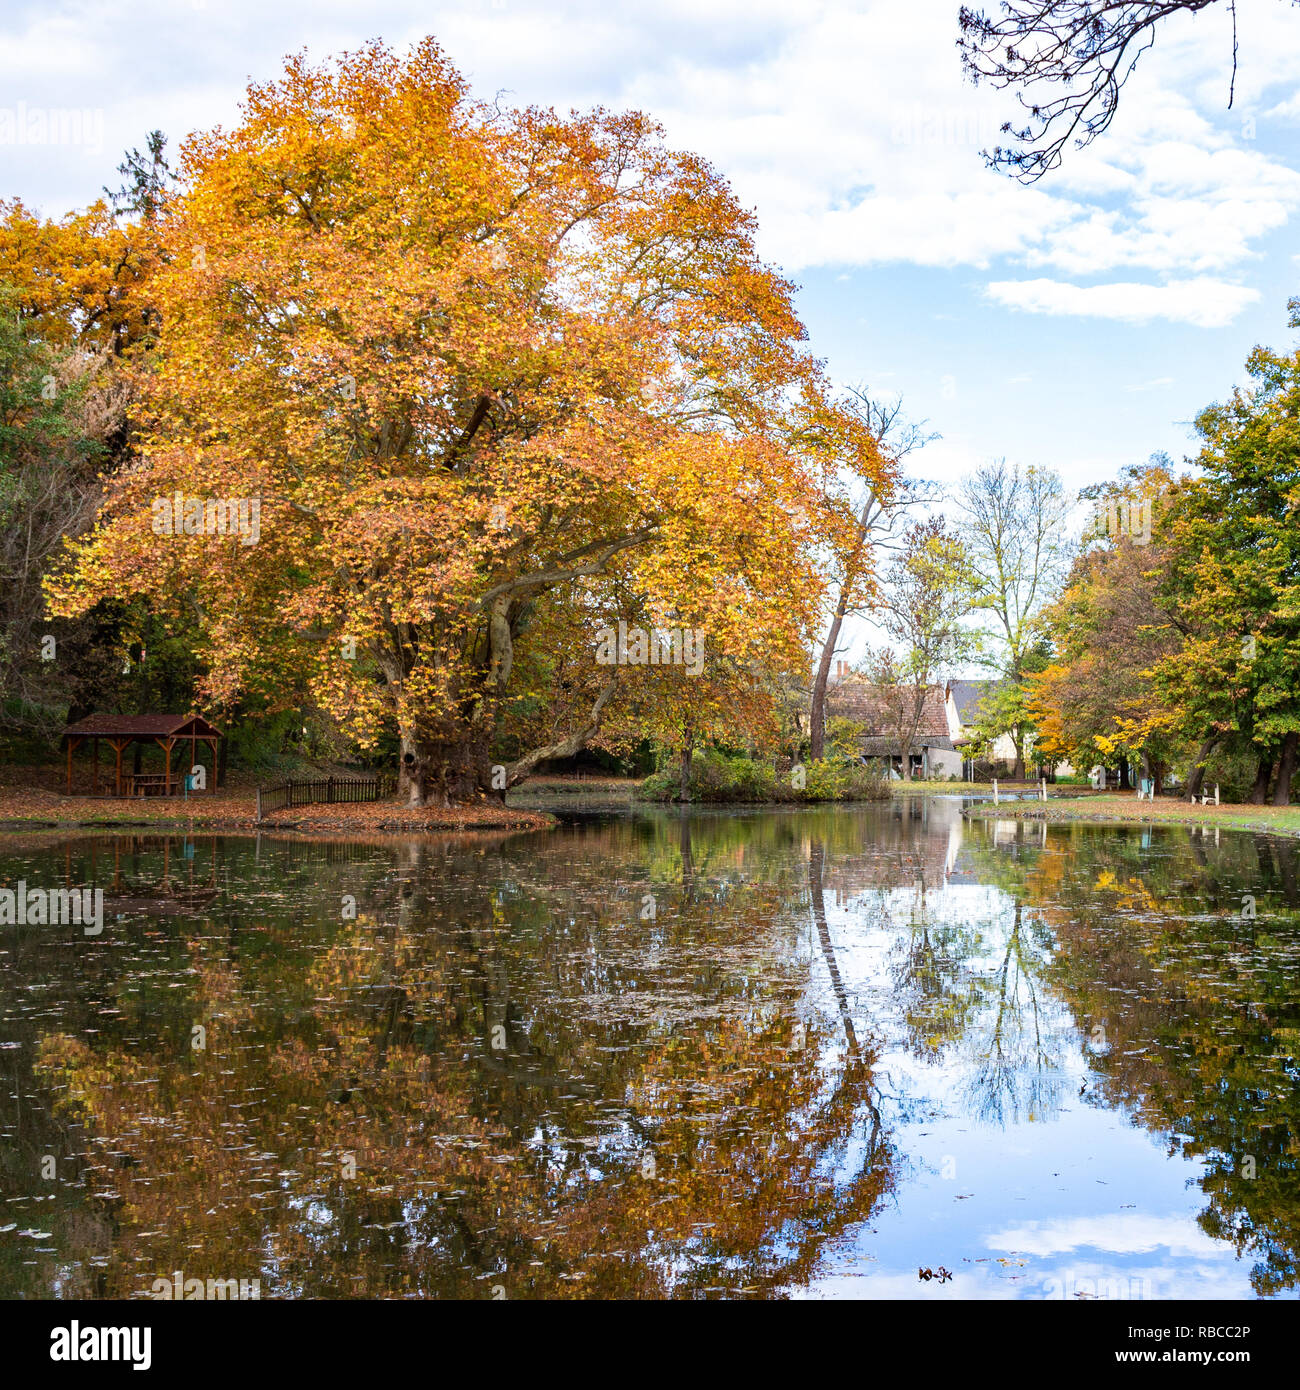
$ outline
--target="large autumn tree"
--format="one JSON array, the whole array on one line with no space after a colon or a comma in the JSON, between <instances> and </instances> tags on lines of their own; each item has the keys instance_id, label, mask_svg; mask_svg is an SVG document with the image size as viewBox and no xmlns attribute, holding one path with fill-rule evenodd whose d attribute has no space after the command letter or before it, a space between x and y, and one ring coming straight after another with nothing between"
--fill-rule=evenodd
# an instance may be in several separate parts
<instances>
[{"instance_id":1,"label":"large autumn tree","mask_svg":"<svg viewBox=\"0 0 1300 1390\"><path fill-rule=\"evenodd\" d=\"M279 81L250 88L240 125L194 136L181 151L179 196L167 204L156 296L163 316L140 467L115 482L97 528L51 592L61 612L77 612L108 592L141 592L200 618L208 697L219 706L252 689L273 692L288 670L308 671L315 698L362 742L394 727L400 736L403 795L413 802L462 800L492 786L493 742L505 721L545 731L543 741L509 762L508 782L592 739L641 671L595 662L598 629L615 621L703 630L708 651L775 668L802 659L822 594L817 547L852 520L834 501L836 467L884 471L867 430L832 404L791 304L792 286L757 258L752 219L705 160L666 149L657 126L643 115L507 109L475 100L435 43L427 39L403 57L377 43L318 68L295 56ZM260 537L155 534L153 501L174 496L260 499Z\"/></svg>"}]
</instances>

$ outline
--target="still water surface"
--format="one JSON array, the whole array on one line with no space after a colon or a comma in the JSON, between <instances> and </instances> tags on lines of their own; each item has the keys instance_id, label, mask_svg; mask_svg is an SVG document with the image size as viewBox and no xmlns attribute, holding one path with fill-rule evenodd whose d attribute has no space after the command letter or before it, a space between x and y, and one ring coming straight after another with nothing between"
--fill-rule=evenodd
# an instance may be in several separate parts
<instances>
[{"instance_id":1,"label":"still water surface","mask_svg":"<svg viewBox=\"0 0 1300 1390\"><path fill-rule=\"evenodd\" d=\"M79 926L0 926L0 1298L147 1297L156 1278L259 1279L261 1297L661 1297L1122 1298L1295 1296L1300 1285L1300 898L1296 842L1212 830L964 821L956 798L919 798L882 807L679 815L658 810L580 815L544 834L324 841L274 837L55 836L0 839L0 887L98 884L106 890L104 932L88 938Z\"/></svg>"}]
</instances>

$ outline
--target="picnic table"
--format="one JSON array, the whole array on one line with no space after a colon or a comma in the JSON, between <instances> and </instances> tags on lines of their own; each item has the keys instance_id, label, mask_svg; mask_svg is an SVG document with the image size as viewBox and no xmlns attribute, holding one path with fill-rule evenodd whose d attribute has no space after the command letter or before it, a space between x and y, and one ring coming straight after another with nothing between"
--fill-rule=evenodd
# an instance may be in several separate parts
<instances>
[{"instance_id":1,"label":"picnic table","mask_svg":"<svg viewBox=\"0 0 1300 1390\"><path fill-rule=\"evenodd\" d=\"M125 777L127 796L166 795L168 790L168 778L166 773L149 773L145 774L129 774ZM173 778L171 782L176 783L177 779Z\"/></svg>"}]
</instances>

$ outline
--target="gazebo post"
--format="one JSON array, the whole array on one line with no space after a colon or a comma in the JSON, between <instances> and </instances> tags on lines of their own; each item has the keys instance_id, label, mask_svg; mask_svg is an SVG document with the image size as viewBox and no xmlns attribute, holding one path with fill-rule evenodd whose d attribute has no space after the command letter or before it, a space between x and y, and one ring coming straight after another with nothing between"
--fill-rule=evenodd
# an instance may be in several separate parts
<instances>
[{"instance_id":1,"label":"gazebo post","mask_svg":"<svg viewBox=\"0 0 1300 1390\"><path fill-rule=\"evenodd\" d=\"M172 737L165 738L156 738L155 742L163 749L165 757L164 796L171 797L171 756L175 741Z\"/></svg>"}]
</instances>

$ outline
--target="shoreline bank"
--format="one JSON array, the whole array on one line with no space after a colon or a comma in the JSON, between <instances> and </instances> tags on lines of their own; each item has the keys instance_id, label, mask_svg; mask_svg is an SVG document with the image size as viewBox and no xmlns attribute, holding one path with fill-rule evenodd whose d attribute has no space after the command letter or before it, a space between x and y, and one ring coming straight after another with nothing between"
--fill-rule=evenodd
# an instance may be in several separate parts
<instances>
[{"instance_id":1,"label":"shoreline bank","mask_svg":"<svg viewBox=\"0 0 1300 1390\"><path fill-rule=\"evenodd\" d=\"M991 801L965 808L963 815L970 819L990 818L1109 824L1177 824L1206 825L1300 837L1300 806L1279 807L1237 803L1208 805L1177 800L1138 801L1135 792L1117 795L1102 794L1080 797L1051 797L1047 802L1026 800L1005 802L995 806Z\"/></svg>"},{"instance_id":2,"label":"shoreline bank","mask_svg":"<svg viewBox=\"0 0 1300 1390\"><path fill-rule=\"evenodd\" d=\"M493 830L537 830L551 828L557 821L544 810L487 803L441 808L412 808L393 801L360 803L324 803L281 809L257 821L255 796L240 794L192 799L182 811L173 799L156 798L125 801L70 797L42 791L19 792L9 787L0 791L0 832L19 833L39 830L179 833L289 831L308 834L371 833L410 833Z\"/></svg>"}]
</instances>

